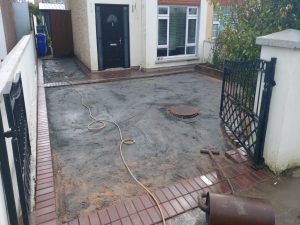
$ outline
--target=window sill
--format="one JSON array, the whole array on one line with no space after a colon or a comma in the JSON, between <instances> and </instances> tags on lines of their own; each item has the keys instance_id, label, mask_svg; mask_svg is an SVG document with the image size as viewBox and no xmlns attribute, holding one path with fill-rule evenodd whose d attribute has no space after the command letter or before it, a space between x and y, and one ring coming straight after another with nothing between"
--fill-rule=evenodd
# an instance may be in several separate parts
<instances>
[{"instance_id":1,"label":"window sill","mask_svg":"<svg viewBox=\"0 0 300 225\"><path fill-rule=\"evenodd\" d=\"M175 62L190 61L197 60L201 59L197 56L182 56L184 57L168 58L157 58L157 61L156 59L155 64L168 63Z\"/></svg>"}]
</instances>

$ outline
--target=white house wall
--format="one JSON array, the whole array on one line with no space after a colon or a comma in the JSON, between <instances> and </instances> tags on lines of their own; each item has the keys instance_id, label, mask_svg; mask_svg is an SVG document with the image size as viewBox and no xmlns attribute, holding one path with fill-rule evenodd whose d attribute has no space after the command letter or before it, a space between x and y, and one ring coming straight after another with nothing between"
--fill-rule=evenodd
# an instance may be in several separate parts
<instances>
[{"instance_id":1,"label":"white house wall","mask_svg":"<svg viewBox=\"0 0 300 225\"><path fill-rule=\"evenodd\" d=\"M155 68L176 66L180 66L198 63L202 57L199 53L199 47L203 46L202 42L198 42L198 54L195 56L179 56L175 58L171 58L162 60L157 60L158 26L157 11L158 5L157 0L143 0L144 5L145 9L144 8L145 13L143 15L145 16L145 20L144 24L145 28L143 36L145 39L145 44L143 45L145 48L145 58L144 63L142 66L147 69ZM203 28L200 25L200 20L204 20L206 24L206 13L204 18L199 14L198 21L198 37L201 41L199 33L206 32L206 27L204 24ZM198 12L200 12L200 6L200 2ZM206 2L206 0L202 0L201 2ZM202 55L202 50L201 53Z\"/></svg>"},{"instance_id":2,"label":"white house wall","mask_svg":"<svg viewBox=\"0 0 300 225\"><path fill-rule=\"evenodd\" d=\"M17 41L18 41L25 35L29 34L31 29L30 24L30 19L29 15L28 2L14 2L13 1L12 6L14 17L16 32Z\"/></svg>"},{"instance_id":3,"label":"white house wall","mask_svg":"<svg viewBox=\"0 0 300 225\"><path fill-rule=\"evenodd\" d=\"M7 83L14 81L17 74L21 73L24 95L30 140L32 154L31 173L32 171L31 177L35 177L35 164L36 140L37 118L37 74L36 61L35 44L34 35L30 34L23 37L6 57L0 70L0 108L3 121L3 126L5 131L9 130L9 127L2 93ZM15 169L13 156L13 152L10 138L6 138L6 143L10 166L15 199L18 216L21 216L21 210ZM0 215L4 213L5 208L2 208L0 203ZM32 178L32 191L35 190ZM34 196L32 192L32 197Z\"/></svg>"},{"instance_id":4,"label":"white house wall","mask_svg":"<svg viewBox=\"0 0 300 225\"><path fill-rule=\"evenodd\" d=\"M272 170L277 173L280 173L287 169L289 169L300 165L300 150L299 152L300 141L299 137L300 133L300 116L299 118L300 110L299 100L300 98L300 91L299 87L300 79L299 73L300 69L300 31L298 30L289 29L261 37L256 38L256 43L262 46L261 57L263 59L269 60L273 57L277 58L275 69L275 80L276 84L273 89L270 106L264 149L264 154L265 162L269 167Z\"/></svg>"},{"instance_id":5,"label":"white house wall","mask_svg":"<svg viewBox=\"0 0 300 225\"><path fill-rule=\"evenodd\" d=\"M275 78L276 85L273 89L266 137L264 153L266 163L274 172L281 172L289 168L295 167L300 165L300 156L299 147L300 141L299 137L300 133L300 128L298 124L300 123L299 115L300 109L300 105L298 104L300 96L299 84L300 80L299 72L300 50L298 49L291 49L263 46L261 54L261 58L269 60L272 56L277 58Z\"/></svg>"},{"instance_id":6,"label":"white house wall","mask_svg":"<svg viewBox=\"0 0 300 225\"><path fill-rule=\"evenodd\" d=\"M209 27L208 24L212 19L212 13L211 15L212 5L207 1L209 0L203 0L201 1L200 14L200 20L199 25L200 23L199 30L198 43L198 54L201 59L201 61L205 62L205 42L208 38L208 32L212 32L208 29L207 28Z\"/></svg>"},{"instance_id":7,"label":"white house wall","mask_svg":"<svg viewBox=\"0 0 300 225\"><path fill-rule=\"evenodd\" d=\"M74 47L75 55L86 65L93 71L98 71L98 57L96 31L96 25L95 4L121 4L129 6L130 58L130 66L135 67L140 66L147 69L163 67L178 66L198 63L202 61L204 52L203 46L203 42L206 38L207 32L206 26L208 17L207 11L209 7L207 0L201 1L201 8L199 2L198 35L198 51L196 56L185 56L161 60L157 60L157 48L158 28L157 9L158 5L157 0L120 0L116 1L108 0L89 0L85 1L79 0L72 0L71 3L73 30Z\"/></svg>"},{"instance_id":8,"label":"white house wall","mask_svg":"<svg viewBox=\"0 0 300 225\"><path fill-rule=\"evenodd\" d=\"M15 46L17 42L16 37L15 26L14 21L14 17L12 9L12 1L6 0L0 0L0 5L2 16L2 20L4 29L4 33L6 42L7 53L8 52Z\"/></svg>"},{"instance_id":9,"label":"white house wall","mask_svg":"<svg viewBox=\"0 0 300 225\"><path fill-rule=\"evenodd\" d=\"M92 26L88 24L88 18L87 20L88 12L87 1L83 0L71 0L70 3L72 21L73 37L74 48L74 52L78 59L82 62L88 67L90 68L91 66L90 52L89 31L89 27L91 27Z\"/></svg>"},{"instance_id":10,"label":"white house wall","mask_svg":"<svg viewBox=\"0 0 300 225\"><path fill-rule=\"evenodd\" d=\"M1 66L1 59L2 61L7 54L6 40L5 39L4 28L2 16L1 7L0 8L0 68Z\"/></svg>"}]
</instances>

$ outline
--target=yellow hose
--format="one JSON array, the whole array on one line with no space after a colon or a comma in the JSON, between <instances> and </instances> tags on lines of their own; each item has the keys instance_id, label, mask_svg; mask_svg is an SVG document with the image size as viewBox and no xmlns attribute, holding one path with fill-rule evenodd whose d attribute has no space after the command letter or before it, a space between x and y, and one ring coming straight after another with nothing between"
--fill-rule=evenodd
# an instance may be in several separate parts
<instances>
[{"instance_id":1,"label":"yellow hose","mask_svg":"<svg viewBox=\"0 0 300 225\"><path fill-rule=\"evenodd\" d=\"M116 122L112 120L102 119L98 119L92 114L90 106L84 103L84 98L82 94L73 87L73 83L69 81L65 81L70 84L73 90L79 94L81 98L81 105L87 109L89 113L89 117L93 120L88 126L88 130L91 131L99 131L104 128L105 128L106 124L104 123L110 123L114 125L118 130L120 139L119 146L119 150L121 158L127 170L131 176L151 197L154 201L158 208L161 216L162 218L163 225L166 225L165 218L162 209L158 200L155 196L143 183L138 180L131 170L126 161L123 154L123 144L128 145L134 144L136 142L132 139L124 139L123 136L122 131L120 127ZM100 126L96 128L92 126L96 124Z\"/></svg>"}]
</instances>

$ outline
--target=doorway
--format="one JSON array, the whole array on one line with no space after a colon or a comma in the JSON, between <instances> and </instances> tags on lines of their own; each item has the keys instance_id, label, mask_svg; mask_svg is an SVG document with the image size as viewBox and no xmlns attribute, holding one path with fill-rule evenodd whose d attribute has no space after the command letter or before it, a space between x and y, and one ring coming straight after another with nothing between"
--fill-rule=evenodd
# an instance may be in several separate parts
<instances>
[{"instance_id":1,"label":"doorway","mask_svg":"<svg viewBox=\"0 0 300 225\"><path fill-rule=\"evenodd\" d=\"M96 4L96 27L97 41L98 63L98 70L103 70L113 68L126 68L130 67L129 36L129 9L128 5L116 5L100 4Z\"/></svg>"}]
</instances>

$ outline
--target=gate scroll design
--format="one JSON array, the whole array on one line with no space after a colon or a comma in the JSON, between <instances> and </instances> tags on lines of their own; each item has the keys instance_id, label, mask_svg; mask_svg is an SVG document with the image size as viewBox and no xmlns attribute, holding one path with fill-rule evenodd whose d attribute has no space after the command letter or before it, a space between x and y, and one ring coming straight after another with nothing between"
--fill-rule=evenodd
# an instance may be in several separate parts
<instances>
[{"instance_id":1,"label":"gate scroll design","mask_svg":"<svg viewBox=\"0 0 300 225\"><path fill-rule=\"evenodd\" d=\"M236 140L247 152L255 167L260 167L264 164L263 153L264 143L267 126L270 102L271 101L272 89L276 84L274 80L275 67L276 63L276 58L272 58L271 61L265 61L260 59L242 62L225 61L224 66L224 72L221 97L220 113L220 117L224 124L226 129L234 136Z\"/></svg>"},{"instance_id":2,"label":"gate scroll design","mask_svg":"<svg viewBox=\"0 0 300 225\"><path fill-rule=\"evenodd\" d=\"M21 224L28 225L30 224L30 217L31 201L30 194L31 190L30 186L31 180L30 175L30 171L31 149L29 135L23 91L21 76L18 73L17 77L17 81L12 83L8 83L4 89L3 97L7 116L8 125L11 130L4 132L2 122L4 118L0 116L0 141L4 145L0 146L2 154L6 156L2 161L8 170L6 170L4 174L2 170L3 181L7 182L2 186L6 187L5 192L7 199L8 212L11 224L17 224L18 218L16 218L16 207L13 200L14 200L13 190L9 163L7 155L7 149L5 141L6 138L11 138L12 148L18 188L22 215Z\"/></svg>"}]
</instances>

